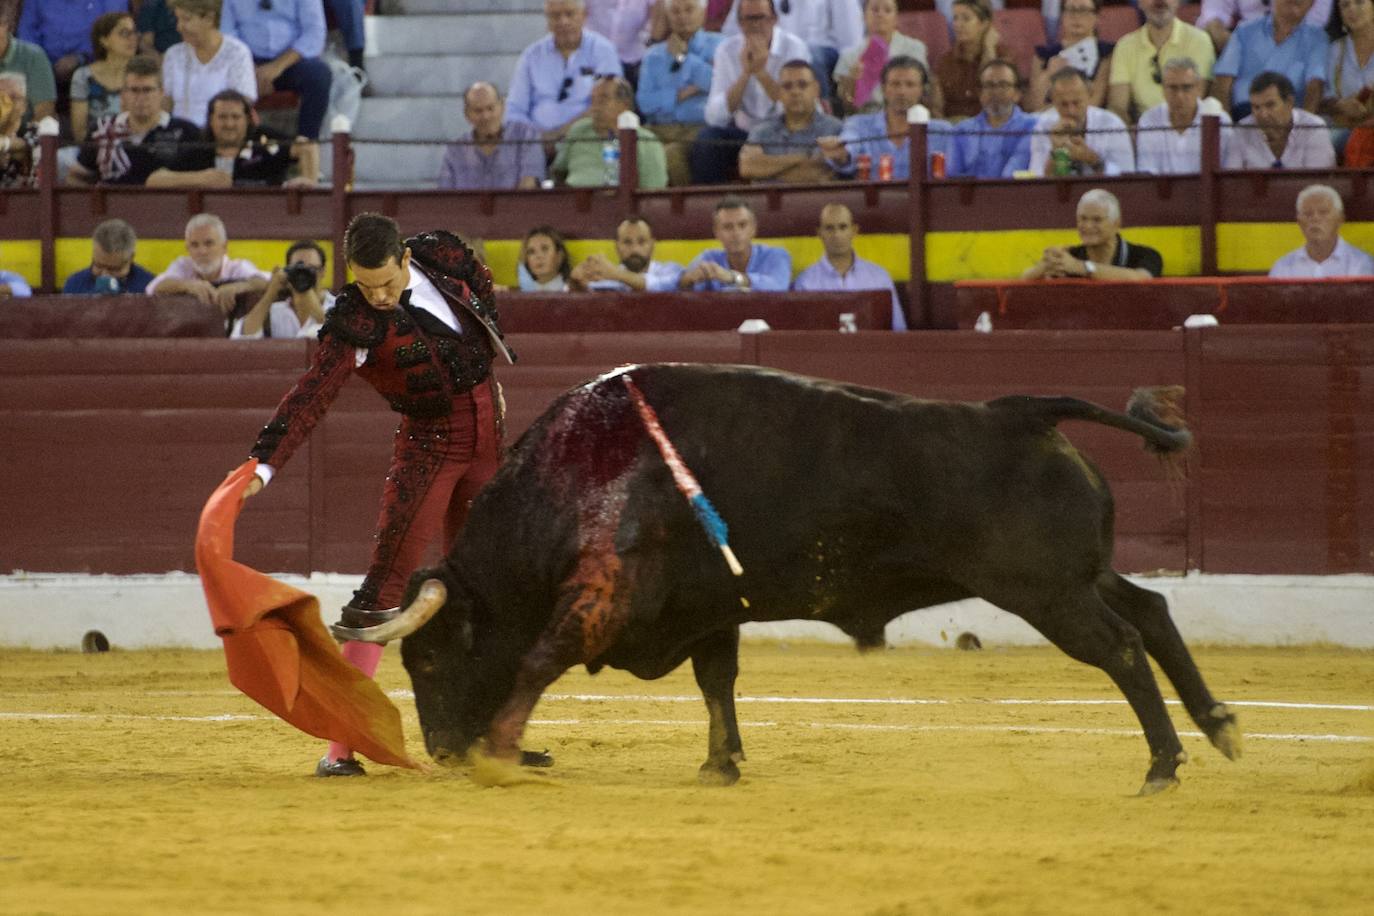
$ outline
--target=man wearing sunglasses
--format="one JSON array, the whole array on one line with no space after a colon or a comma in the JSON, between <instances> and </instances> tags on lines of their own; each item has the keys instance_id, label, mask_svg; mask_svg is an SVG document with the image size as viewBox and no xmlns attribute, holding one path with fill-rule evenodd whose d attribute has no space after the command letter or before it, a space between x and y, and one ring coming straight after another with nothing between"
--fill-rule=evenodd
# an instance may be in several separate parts
<instances>
[{"instance_id":1,"label":"man wearing sunglasses","mask_svg":"<svg viewBox=\"0 0 1374 916\"><path fill-rule=\"evenodd\" d=\"M623 76L618 51L608 39L584 27L586 18L585 0L545 0L544 13L550 33L526 48L518 59L506 101L507 121L531 123L540 131L547 151L565 135L572 123L588 115L592 88L598 76Z\"/></svg>"},{"instance_id":2,"label":"man wearing sunglasses","mask_svg":"<svg viewBox=\"0 0 1374 916\"><path fill-rule=\"evenodd\" d=\"M321 58L324 48L326 30L322 0L223 0L220 31L245 43L253 54L260 99L279 89L296 93L300 96L297 134L310 142L318 139L328 105L332 78L329 67Z\"/></svg>"},{"instance_id":3,"label":"man wearing sunglasses","mask_svg":"<svg viewBox=\"0 0 1374 916\"><path fill-rule=\"evenodd\" d=\"M1321 100L1326 79L1330 41L1324 30L1306 23L1304 19L1314 0L1274 0L1272 13L1239 26L1232 35L1216 65L1211 94L1230 110L1231 115L1238 121L1250 113L1251 82L1264 72L1282 73L1293 86L1302 109L1314 113Z\"/></svg>"},{"instance_id":4,"label":"man wearing sunglasses","mask_svg":"<svg viewBox=\"0 0 1374 916\"><path fill-rule=\"evenodd\" d=\"M688 149L701 130L705 120L705 107L711 84L714 55L723 37L719 34L702 29L705 12L704 0L668 0L666 10L670 33L667 39L650 47L642 60L636 98L637 106L646 123L664 143L670 186L689 185Z\"/></svg>"},{"instance_id":5,"label":"man wearing sunglasses","mask_svg":"<svg viewBox=\"0 0 1374 916\"><path fill-rule=\"evenodd\" d=\"M1144 111L1164 103L1162 65L1171 59L1188 58L1194 62L1205 96L1216 59L1212 41L1205 32L1176 18L1180 0L1141 0L1140 7L1146 18L1145 25L1121 38L1113 51L1109 80L1108 109L1128 124L1134 123Z\"/></svg>"}]
</instances>

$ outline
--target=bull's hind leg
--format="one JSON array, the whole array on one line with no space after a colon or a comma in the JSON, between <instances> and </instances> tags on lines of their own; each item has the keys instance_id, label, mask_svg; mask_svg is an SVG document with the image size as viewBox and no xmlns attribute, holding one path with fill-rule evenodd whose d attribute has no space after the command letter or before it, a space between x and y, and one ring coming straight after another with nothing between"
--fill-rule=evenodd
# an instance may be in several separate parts
<instances>
[{"instance_id":1,"label":"bull's hind leg","mask_svg":"<svg viewBox=\"0 0 1374 916\"><path fill-rule=\"evenodd\" d=\"M1177 786L1176 770L1187 758L1172 724L1148 661L1140 634L1111 610L1090 585L1053 604L1020 615L1071 658L1103 669L1120 688L1141 724L1151 753L1151 763L1140 795L1149 795Z\"/></svg>"},{"instance_id":2,"label":"bull's hind leg","mask_svg":"<svg viewBox=\"0 0 1374 916\"><path fill-rule=\"evenodd\" d=\"M1241 756L1241 735L1235 717L1224 703L1218 702L1210 693L1188 649L1171 618L1166 600L1156 592L1136 586L1112 570L1100 575L1097 584L1099 593L1114 611L1139 631L1146 651L1154 658L1176 689L1187 711L1215 747L1231 760Z\"/></svg>"},{"instance_id":3,"label":"bull's hind leg","mask_svg":"<svg viewBox=\"0 0 1374 916\"><path fill-rule=\"evenodd\" d=\"M739 627L732 627L707 636L692 647L691 656L695 677L704 697L710 718L707 759L700 768L698 778L704 784L731 785L738 781L740 774L737 763L744 759L734 703L734 687L738 672Z\"/></svg>"}]
</instances>

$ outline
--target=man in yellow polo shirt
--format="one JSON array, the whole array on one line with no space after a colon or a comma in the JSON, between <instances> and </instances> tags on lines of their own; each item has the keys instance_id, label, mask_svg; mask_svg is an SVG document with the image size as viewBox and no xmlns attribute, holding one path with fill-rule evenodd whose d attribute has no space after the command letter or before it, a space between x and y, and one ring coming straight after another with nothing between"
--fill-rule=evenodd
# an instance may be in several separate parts
<instances>
[{"instance_id":1,"label":"man in yellow polo shirt","mask_svg":"<svg viewBox=\"0 0 1374 916\"><path fill-rule=\"evenodd\" d=\"M1146 24L1118 40L1112 55L1109 82L1108 108L1129 124L1134 124L1140 114L1164 101L1162 86L1164 65L1173 58L1189 58L1195 62L1205 96L1213 74L1215 51L1211 38L1206 32L1176 18L1179 0L1141 0L1140 7L1146 18Z\"/></svg>"}]
</instances>

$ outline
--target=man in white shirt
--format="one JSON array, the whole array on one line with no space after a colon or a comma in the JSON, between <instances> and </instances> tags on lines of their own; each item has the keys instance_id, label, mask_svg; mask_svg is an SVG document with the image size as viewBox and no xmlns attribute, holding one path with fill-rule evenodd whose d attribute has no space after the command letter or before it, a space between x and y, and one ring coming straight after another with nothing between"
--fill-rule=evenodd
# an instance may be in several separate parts
<instances>
[{"instance_id":1,"label":"man in white shirt","mask_svg":"<svg viewBox=\"0 0 1374 916\"><path fill-rule=\"evenodd\" d=\"M1374 257L1352 246L1340 236L1340 228L1344 221L1343 200L1331 186L1315 184L1306 187L1298 194L1296 204L1296 220L1305 240L1303 246L1283 256L1274 264L1269 273L1270 278L1321 278L1355 276L1374 276Z\"/></svg>"},{"instance_id":2,"label":"man in white shirt","mask_svg":"<svg viewBox=\"0 0 1374 916\"><path fill-rule=\"evenodd\" d=\"M572 288L578 290L598 290L660 292L677 290L683 267L677 263L652 260L655 240L651 225L641 216L630 216L617 226L615 245L620 262L616 265L599 253L591 254L573 269L570 279Z\"/></svg>"},{"instance_id":3,"label":"man in white shirt","mask_svg":"<svg viewBox=\"0 0 1374 916\"><path fill-rule=\"evenodd\" d=\"M1142 113L1137 126L1136 145L1137 167L1139 171L1156 174L1195 174L1200 171L1201 155L1202 117L1207 114L1217 115L1222 122L1220 160L1224 161L1231 137L1231 120L1217 100L1209 98L1201 102L1202 81L1195 62L1188 57L1170 59L1163 67L1161 85L1165 101Z\"/></svg>"},{"instance_id":4,"label":"man in white shirt","mask_svg":"<svg viewBox=\"0 0 1374 916\"><path fill-rule=\"evenodd\" d=\"M266 288L269 276L247 259L229 259L227 232L222 220L214 214L200 213L190 218L185 229L186 255L179 257L149 283L146 292L150 295L190 294L203 303L214 303L227 315L232 312L239 294L248 292L259 294Z\"/></svg>"},{"instance_id":5,"label":"man in white shirt","mask_svg":"<svg viewBox=\"0 0 1374 916\"><path fill-rule=\"evenodd\" d=\"M705 126L688 154L693 183L699 184L722 183L736 179L739 150L751 128L761 121L781 114L781 89L777 81L782 65L793 58L810 59L811 51L800 38L777 27L777 17L772 0L741 0L737 3L741 33L722 41L715 53L711 86L705 109Z\"/></svg>"},{"instance_id":6,"label":"man in white shirt","mask_svg":"<svg viewBox=\"0 0 1374 916\"><path fill-rule=\"evenodd\" d=\"M858 43L865 37L862 4L853 0L782 0L775 7L779 27L788 33L797 36L811 49L810 59L822 89L822 98L830 99L834 95L833 73L840 51ZM728 14L721 28L722 34L729 36L741 32L736 4Z\"/></svg>"},{"instance_id":7,"label":"man in white shirt","mask_svg":"<svg viewBox=\"0 0 1374 916\"><path fill-rule=\"evenodd\" d=\"M1336 157L1329 131L1321 117L1296 107L1295 89L1288 77L1275 71L1265 71L1254 78L1250 91L1251 112L1237 123L1234 136L1223 162L1223 167L1229 169L1311 168L1330 168L1336 166Z\"/></svg>"},{"instance_id":8,"label":"man in white shirt","mask_svg":"<svg viewBox=\"0 0 1374 916\"><path fill-rule=\"evenodd\" d=\"M1117 175L1135 171L1135 156L1127 127L1121 119L1107 110L1089 105L1090 86L1083 73L1069 66L1056 71L1050 82L1050 96L1052 107L1040 116L1040 123L1032 137L1029 169L1037 174L1052 177L1060 174L1053 152L1061 149L1067 156L1067 175Z\"/></svg>"}]
</instances>

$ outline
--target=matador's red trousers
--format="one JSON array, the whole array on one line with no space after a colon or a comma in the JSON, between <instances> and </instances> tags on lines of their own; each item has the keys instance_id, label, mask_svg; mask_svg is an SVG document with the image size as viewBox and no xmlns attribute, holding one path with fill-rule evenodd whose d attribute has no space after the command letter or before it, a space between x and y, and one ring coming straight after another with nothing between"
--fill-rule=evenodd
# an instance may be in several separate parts
<instances>
[{"instance_id":1,"label":"matador's red trousers","mask_svg":"<svg viewBox=\"0 0 1374 916\"><path fill-rule=\"evenodd\" d=\"M495 378L490 377L468 392L454 396L452 411L446 416L428 419L403 417L396 433L392 462L386 479L373 556L363 584L355 594L353 605L370 611L398 606L409 578L425 559L425 552L442 532L444 552L452 546L466 519L473 497L496 472L500 457L501 422Z\"/></svg>"}]
</instances>

